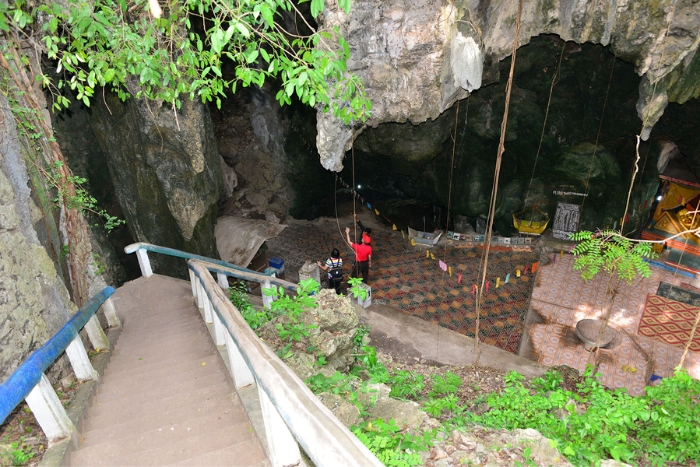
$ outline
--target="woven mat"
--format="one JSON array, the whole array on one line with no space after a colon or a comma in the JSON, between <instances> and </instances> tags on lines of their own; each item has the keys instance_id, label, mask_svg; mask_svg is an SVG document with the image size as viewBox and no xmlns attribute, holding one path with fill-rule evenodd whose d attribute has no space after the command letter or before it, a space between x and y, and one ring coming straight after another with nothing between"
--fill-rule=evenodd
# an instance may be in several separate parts
<instances>
[{"instance_id":1,"label":"woven mat","mask_svg":"<svg viewBox=\"0 0 700 467\"><path fill-rule=\"evenodd\" d=\"M678 347L684 348L690 337L692 328L700 308L653 294L648 294L644 311L641 318L638 330L638 334ZM698 329L690 346L691 351L700 352L700 329Z\"/></svg>"}]
</instances>

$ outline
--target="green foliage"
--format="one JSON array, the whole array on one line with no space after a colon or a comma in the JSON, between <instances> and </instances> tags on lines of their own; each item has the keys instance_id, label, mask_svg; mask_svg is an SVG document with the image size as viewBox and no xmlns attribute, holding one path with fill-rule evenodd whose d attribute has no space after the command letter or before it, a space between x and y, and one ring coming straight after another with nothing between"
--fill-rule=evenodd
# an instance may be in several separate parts
<instances>
[{"instance_id":1,"label":"green foliage","mask_svg":"<svg viewBox=\"0 0 700 467\"><path fill-rule=\"evenodd\" d=\"M310 389L316 394L323 393L323 392L346 396L353 391L350 381L351 377L344 375L337 370L332 376L327 377L320 373L307 378L305 382Z\"/></svg>"},{"instance_id":2,"label":"green foliage","mask_svg":"<svg viewBox=\"0 0 700 467\"><path fill-rule=\"evenodd\" d=\"M399 370L393 375L389 377L387 383L391 388L390 396L399 399L415 399L417 396L425 387L423 375L416 374L415 372L404 370Z\"/></svg>"},{"instance_id":3,"label":"green foliage","mask_svg":"<svg viewBox=\"0 0 700 467\"><path fill-rule=\"evenodd\" d=\"M394 420L386 422L380 418L351 428L352 432L371 450L384 465L389 466L405 467L421 465L422 463L418 452L428 450L434 433L427 432L422 435L411 434L397 426Z\"/></svg>"},{"instance_id":4,"label":"green foliage","mask_svg":"<svg viewBox=\"0 0 700 467\"><path fill-rule=\"evenodd\" d=\"M348 279L349 289L348 289L354 299L360 299L364 301L367 297L367 289L362 286L362 278L352 277Z\"/></svg>"},{"instance_id":5,"label":"green foliage","mask_svg":"<svg viewBox=\"0 0 700 467\"><path fill-rule=\"evenodd\" d=\"M307 324L300 321L302 315L306 309L317 307L316 298L310 295L317 293L319 289L319 285L314 279L307 279L299 283L297 290L297 295L293 298L285 294L283 287L275 287L263 289L263 294L274 297L275 299L270 306L269 315L272 318L280 316L286 317L278 323L276 325L280 338L289 342L297 341L300 342L305 337L310 337L309 331L318 327L312 324Z\"/></svg>"},{"instance_id":6,"label":"green foliage","mask_svg":"<svg viewBox=\"0 0 700 467\"><path fill-rule=\"evenodd\" d=\"M229 298L232 303L239 311L250 327L255 330L270 320L271 318L266 310L259 311L255 309L249 298L245 284L240 282L235 285L229 287Z\"/></svg>"},{"instance_id":7,"label":"green foliage","mask_svg":"<svg viewBox=\"0 0 700 467\"><path fill-rule=\"evenodd\" d=\"M10 449L11 461L13 466L20 466L25 464L36 455L33 451L31 447L24 442L24 437L21 437L19 441L15 441L10 443Z\"/></svg>"},{"instance_id":8,"label":"green foliage","mask_svg":"<svg viewBox=\"0 0 700 467\"><path fill-rule=\"evenodd\" d=\"M652 243L640 241L633 241L620 235L616 230L603 230L595 233L588 231L582 231L569 235L570 239L580 243L571 251L576 257L573 269L582 271L581 275L584 280L590 280L602 270L611 274L617 273L619 278L629 283L633 282L637 275L647 278L651 275L650 266L644 261L645 257L650 259L656 256L651 247Z\"/></svg>"},{"instance_id":9,"label":"green foliage","mask_svg":"<svg viewBox=\"0 0 700 467\"><path fill-rule=\"evenodd\" d=\"M235 93L237 86L262 86L267 78L280 78L282 87L276 97L281 104L290 104L293 97L310 106L329 111L346 123L367 118L372 108L361 81L347 71L346 63L349 57L349 47L337 30L313 31L307 36L291 35L282 28L282 12L299 12L291 0L191 0L165 3L162 17L154 18L149 12L147 0L111 0L69 0L65 2L47 2L33 8L24 0L16 0L8 5L0 1L0 30L34 37L33 44L43 47L43 52L56 63L57 82L44 73L37 78L54 96L54 109L66 108L70 101L62 92L67 87L88 107L97 87L111 87L123 101L134 92L136 96L166 102L178 109L184 96L220 105L227 92ZM235 64L235 75L230 79L223 78L222 67L227 60ZM325 7L324 0L311 0L311 13L315 18ZM339 6L348 12L351 0L339 0Z\"/></svg>"},{"instance_id":10,"label":"green foliage","mask_svg":"<svg viewBox=\"0 0 700 467\"><path fill-rule=\"evenodd\" d=\"M56 204L63 204L69 209L77 209L82 213L89 212L95 215L102 220L103 226L108 233L118 226L126 224L127 221L111 215L97 206L97 200L88 193L84 186L87 180L85 178L72 175L64 177L60 170L63 166L62 161L55 161L53 166L51 172L45 172L45 176L48 181L56 190L57 194L52 200Z\"/></svg>"},{"instance_id":11,"label":"green foliage","mask_svg":"<svg viewBox=\"0 0 700 467\"><path fill-rule=\"evenodd\" d=\"M448 371L444 377L439 375L432 375L433 384L429 396L433 397L437 395L456 394L462 383L461 378L453 372Z\"/></svg>"},{"instance_id":12,"label":"green foliage","mask_svg":"<svg viewBox=\"0 0 700 467\"><path fill-rule=\"evenodd\" d=\"M588 466L608 458L629 463L645 462L657 465L699 459L700 447L696 441L700 435L700 406L700 381L692 379L682 368L672 377L663 379L659 386L646 388L646 394L638 397L631 396L623 389L612 391L605 389L598 379L601 375L592 375L590 369L585 373L575 392L563 390L559 386L560 379L553 374L535 380L530 390L524 386L522 377L513 372L506 377L506 386L502 393L489 395L488 402L491 410L480 416L468 413L463 414L465 420L486 426L506 429L533 428L557 442L560 451L575 465ZM586 409L577 413L577 405Z\"/></svg>"},{"instance_id":13,"label":"green foliage","mask_svg":"<svg viewBox=\"0 0 700 467\"><path fill-rule=\"evenodd\" d=\"M442 398L438 398L430 397L429 401L424 403L424 409L426 412L434 417L438 418L445 414L445 415L452 414L459 411L458 403L459 401L456 395L451 393Z\"/></svg>"}]
</instances>

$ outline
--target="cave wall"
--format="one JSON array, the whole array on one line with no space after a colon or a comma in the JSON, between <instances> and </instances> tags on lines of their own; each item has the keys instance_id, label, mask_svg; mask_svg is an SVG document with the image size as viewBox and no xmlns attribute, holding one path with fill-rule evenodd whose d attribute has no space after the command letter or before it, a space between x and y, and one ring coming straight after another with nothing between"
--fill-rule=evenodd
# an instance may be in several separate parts
<instances>
[{"instance_id":1,"label":"cave wall","mask_svg":"<svg viewBox=\"0 0 700 467\"><path fill-rule=\"evenodd\" d=\"M0 380L4 380L24 359L32 351L39 347L63 325L78 309L70 300L59 259L55 253L61 247L51 243L55 240L49 230L57 231L56 222L51 213L41 209L35 202L30 179L15 126L15 121L5 96L0 95L0 348Z\"/></svg>"},{"instance_id":2,"label":"cave wall","mask_svg":"<svg viewBox=\"0 0 700 467\"><path fill-rule=\"evenodd\" d=\"M218 258L213 231L217 213L217 203L221 195L223 183L220 162L208 108L200 103L185 100L176 117L172 108L160 106L158 102L147 102L142 99L132 99L122 102L113 94L106 92L104 100L95 99L91 112L90 127L106 159L117 199L126 219L129 230L136 241L145 242ZM157 272L178 272L170 258L152 254L153 265Z\"/></svg>"},{"instance_id":3,"label":"cave wall","mask_svg":"<svg viewBox=\"0 0 700 467\"><path fill-rule=\"evenodd\" d=\"M635 110L639 80L632 65L615 58L608 48L591 44L565 43L555 36L541 36L518 50L497 202L497 228L503 235L513 230L511 216L534 204L553 217L558 201L582 204L582 198L556 196L555 191L590 193L584 204L581 228L612 227L623 212L635 157L635 140L640 128L638 120L629 117ZM444 207L448 206L449 180L453 175L450 213L474 217L487 214L505 100L505 82L483 86L435 119L422 123L385 123L364 131L355 141L355 170L357 179L388 196L397 191L402 196L423 200ZM630 205L630 228L635 228L645 221L658 183L656 163L661 147L658 139L679 140L687 128L680 125L674 135L667 132L641 144L639 170ZM509 57L500 63L499 75L507 75L511 63ZM558 77L549 103L550 84L559 67ZM543 135L543 125L548 103L550 107ZM350 176L347 167L342 176Z\"/></svg>"},{"instance_id":4,"label":"cave wall","mask_svg":"<svg viewBox=\"0 0 700 467\"><path fill-rule=\"evenodd\" d=\"M337 25L351 47L351 59L347 67L363 79L373 106L372 117L367 123L373 127L385 122L420 122L436 118L456 101L481 86L505 80L498 62L510 55L518 10L518 2L509 0L391 0L378 3L372 0L355 1L348 15L332 5L320 17L321 25L329 28ZM695 0L662 0L655 2L610 2L559 0L524 1L519 46L542 34L555 34L563 39L581 44L586 42L608 46L615 55L633 65L635 74L644 77L639 87L638 106L626 117L633 120L637 115L637 124L646 140L670 100L682 103L700 94L700 76L697 72L700 22L700 11ZM322 165L330 170L341 171L345 152L362 127L347 127L327 114L319 113L317 142Z\"/></svg>"}]
</instances>

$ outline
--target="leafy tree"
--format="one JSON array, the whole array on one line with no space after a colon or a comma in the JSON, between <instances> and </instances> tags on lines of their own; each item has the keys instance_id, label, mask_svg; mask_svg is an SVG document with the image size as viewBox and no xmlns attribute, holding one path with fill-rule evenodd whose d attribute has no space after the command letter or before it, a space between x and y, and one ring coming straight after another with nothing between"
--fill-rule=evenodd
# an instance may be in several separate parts
<instances>
[{"instance_id":1,"label":"leafy tree","mask_svg":"<svg viewBox=\"0 0 700 467\"><path fill-rule=\"evenodd\" d=\"M346 123L367 118L371 109L361 80L346 71L346 62L349 57L349 46L337 30L317 30L310 25L291 0L173 0L164 4L159 18L150 12L147 0L70 0L41 3L32 9L25 0L15 0L13 4L0 3L0 28L10 40L26 39L56 63L57 81L39 71L39 79L54 97L53 108L58 109L68 106L70 100L61 92L68 86L88 107L97 87L106 86L112 89L124 100L131 95L169 103L175 109L180 107L183 96L208 102L215 101L218 107L228 91L234 93L238 86L263 85L267 78L281 78L282 88L276 97L281 104L289 104L294 94L302 103L329 111ZM294 12L311 32L308 36L285 30L280 20L286 12ZM310 10L315 19L324 9L324 0L311 0ZM222 66L229 59L235 66L235 77L223 77ZM351 0L337 0L342 10L349 11Z\"/></svg>"},{"instance_id":2,"label":"leafy tree","mask_svg":"<svg viewBox=\"0 0 700 467\"><path fill-rule=\"evenodd\" d=\"M584 280L590 280L598 274L601 269L610 274L617 273L619 278L631 284L638 275L645 278L649 277L651 273L650 267L644 260L648 258L652 258L656 255L652 250L652 242L635 241L625 237L615 230L605 230L597 232L581 231L570 235L571 240L580 242L572 251L576 258L573 269L582 271L581 275Z\"/></svg>"}]
</instances>

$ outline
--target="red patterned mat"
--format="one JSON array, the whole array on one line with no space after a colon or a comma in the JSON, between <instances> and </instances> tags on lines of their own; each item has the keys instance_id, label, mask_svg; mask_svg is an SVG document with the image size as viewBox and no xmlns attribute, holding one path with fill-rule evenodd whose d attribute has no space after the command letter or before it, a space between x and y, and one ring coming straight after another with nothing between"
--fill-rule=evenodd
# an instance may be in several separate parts
<instances>
[{"instance_id":1,"label":"red patterned mat","mask_svg":"<svg viewBox=\"0 0 700 467\"><path fill-rule=\"evenodd\" d=\"M644 311L641 318L638 330L638 334L678 347L685 347L690 337L692 328L700 308L653 294L648 294ZM700 352L700 329L698 329L690 346L691 351Z\"/></svg>"}]
</instances>

